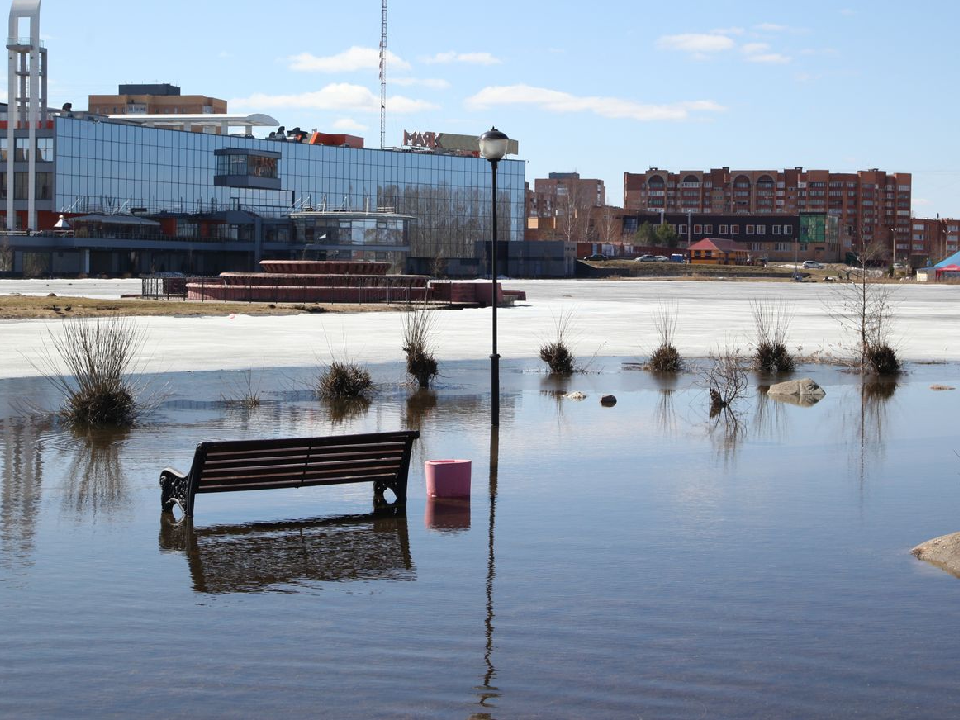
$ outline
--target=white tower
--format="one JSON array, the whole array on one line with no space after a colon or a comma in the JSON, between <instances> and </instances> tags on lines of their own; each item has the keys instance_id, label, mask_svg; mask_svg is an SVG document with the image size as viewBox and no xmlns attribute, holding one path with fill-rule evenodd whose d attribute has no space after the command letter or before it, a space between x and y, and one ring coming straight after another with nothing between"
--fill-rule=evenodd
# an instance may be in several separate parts
<instances>
[{"instance_id":1,"label":"white tower","mask_svg":"<svg viewBox=\"0 0 960 720\"><path fill-rule=\"evenodd\" d=\"M28 214L27 229L37 229L36 194L36 160L37 156L36 133L39 124L46 119L47 95L46 62L46 49L41 47L39 25L41 0L13 0L9 18L9 27L7 44L8 54L7 165L7 230L16 230L16 218L14 210L15 184L15 162L22 168L25 163L28 173ZM16 151L15 129L30 128L26 161ZM21 34L21 20L28 26L28 34Z\"/></svg>"}]
</instances>

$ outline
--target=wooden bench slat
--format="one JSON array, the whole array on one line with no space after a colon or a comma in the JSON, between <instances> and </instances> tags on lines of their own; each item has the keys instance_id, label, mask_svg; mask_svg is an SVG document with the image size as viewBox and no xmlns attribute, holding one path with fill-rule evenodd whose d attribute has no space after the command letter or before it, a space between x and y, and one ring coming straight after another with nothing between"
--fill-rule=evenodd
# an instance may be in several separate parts
<instances>
[{"instance_id":1,"label":"wooden bench slat","mask_svg":"<svg viewBox=\"0 0 960 720\"><path fill-rule=\"evenodd\" d=\"M303 484L283 480L272 482L261 480L257 482L241 483L233 483L222 485L214 485L206 486L203 492L208 493L226 492L242 490L287 489L294 489L302 487L325 486L344 484L353 484L360 481L367 482L374 482L378 481L389 482L395 479L395 474L380 474L354 478L336 477L323 482L315 482Z\"/></svg>"},{"instance_id":2,"label":"wooden bench slat","mask_svg":"<svg viewBox=\"0 0 960 720\"><path fill-rule=\"evenodd\" d=\"M205 492L207 487L211 485L224 485L230 483L240 484L273 478L278 480L282 479L301 484L307 484L326 481L331 478L343 477L348 478L364 478L374 475L396 475L399 466L379 466L359 467L346 471L323 470L314 472L305 472L293 468L277 471L266 471L255 473L228 473L204 478L197 488L197 492Z\"/></svg>"},{"instance_id":3,"label":"wooden bench slat","mask_svg":"<svg viewBox=\"0 0 960 720\"><path fill-rule=\"evenodd\" d=\"M253 464L260 466L291 464L307 462L367 462L385 460L400 461L405 452L401 449L397 451L383 452L321 454L305 452L301 453L280 454L272 453L267 456L260 456L252 455L240 457L230 456L207 456L204 473L211 469L218 469L228 467L243 467Z\"/></svg>"},{"instance_id":4,"label":"wooden bench slat","mask_svg":"<svg viewBox=\"0 0 960 720\"><path fill-rule=\"evenodd\" d=\"M304 474L328 473L326 474L347 473L355 469L372 468L389 468L395 470L401 465L401 458L394 459L378 459L374 461L362 461L314 462L253 464L249 463L241 466L206 467L203 474L199 479L199 484L203 484L205 480L228 476L241 476L280 473L286 472Z\"/></svg>"}]
</instances>

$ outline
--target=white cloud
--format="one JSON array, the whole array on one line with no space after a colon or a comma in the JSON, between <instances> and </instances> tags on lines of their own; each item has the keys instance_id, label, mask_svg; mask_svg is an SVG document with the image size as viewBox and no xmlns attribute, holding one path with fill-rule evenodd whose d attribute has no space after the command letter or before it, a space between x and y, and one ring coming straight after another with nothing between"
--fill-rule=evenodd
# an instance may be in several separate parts
<instances>
[{"instance_id":1,"label":"white cloud","mask_svg":"<svg viewBox=\"0 0 960 720\"><path fill-rule=\"evenodd\" d=\"M912 197L911 202L915 205L924 206L928 206L933 205L933 201L925 198L920 198Z\"/></svg>"},{"instance_id":2,"label":"white cloud","mask_svg":"<svg viewBox=\"0 0 960 720\"><path fill-rule=\"evenodd\" d=\"M854 16L857 14L856 10L849 8L844 8L840 10L840 14L846 16Z\"/></svg>"},{"instance_id":3,"label":"white cloud","mask_svg":"<svg viewBox=\"0 0 960 720\"><path fill-rule=\"evenodd\" d=\"M657 41L657 46L662 49L699 53L705 53L729 50L735 46L734 41L725 35L709 33L710 34L682 34L661 36Z\"/></svg>"},{"instance_id":4,"label":"white cloud","mask_svg":"<svg viewBox=\"0 0 960 720\"><path fill-rule=\"evenodd\" d=\"M388 77L388 84L394 84L406 87L411 86L421 86L436 89L447 89L451 86L448 81L442 79L426 78L400 77Z\"/></svg>"},{"instance_id":5,"label":"white cloud","mask_svg":"<svg viewBox=\"0 0 960 720\"><path fill-rule=\"evenodd\" d=\"M310 72L348 72L360 70L379 70L380 52L378 48L366 48L355 46L336 55L325 57L318 57L308 53L302 53L288 58L291 70ZM388 50L386 55L388 68L410 70L410 64Z\"/></svg>"},{"instance_id":6,"label":"white cloud","mask_svg":"<svg viewBox=\"0 0 960 720\"><path fill-rule=\"evenodd\" d=\"M333 124L333 128L338 130L351 131L364 131L368 129L368 127L350 118L342 118L337 120Z\"/></svg>"},{"instance_id":7,"label":"white cloud","mask_svg":"<svg viewBox=\"0 0 960 720\"><path fill-rule=\"evenodd\" d=\"M710 31L710 34L731 35L741 35L745 32L744 28L740 27L731 27L727 28L721 28L715 29Z\"/></svg>"},{"instance_id":8,"label":"white cloud","mask_svg":"<svg viewBox=\"0 0 960 720\"><path fill-rule=\"evenodd\" d=\"M492 65L501 63L501 60L487 52L481 52L459 53L451 51L440 53L428 58L423 58L421 61L427 64L449 64L456 63L486 65Z\"/></svg>"},{"instance_id":9,"label":"white cloud","mask_svg":"<svg viewBox=\"0 0 960 720\"><path fill-rule=\"evenodd\" d=\"M464 102L469 109L478 110L500 105L523 104L534 105L546 111L555 113L588 112L604 117L617 119L626 118L641 121L678 121L688 119L693 112L718 112L726 109L713 101L703 100L660 105L644 104L620 98L595 96L576 96L560 91L523 85L500 87L487 87Z\"/></svg>"},{"instance_id":10,"label":"white cloud","mask_svg":"<svg viewBox=\"0 0 960 720\"><path fill-rule=\"evenodd\" d=\"M741 46L741 50L743 53L750 54L760 53L769 50L770 48L769 44L763 43L748 43Z\"/></svg>"},{"instance_id":11,"label":"white cloud","mask_svg":"<svg viewBox=\"0 0 960 720\"><path fill-rule=\"evenodd\" d=\"M269 95L260 93L244 98L231 99L228 103L232 106L264 110L273 109L310 109L340 111L380 112L380 98L366 87L345 83L330 84L320 90L293 95ZM392 113L402 114L437 109L436 105L428 102L399 96L392 96L387 99L388 110Z\"/></svg>"},{"instance_id":12,"label":"white cloud","mask_svg":"<svg viewBox=\"0 0 960 720\"><path fill-rule=\"evenodd\" d=\"M765 32L782 32L788 30L788 26L778 24L770 23L762 23L754 26L754 29Z\"/></svg>"},{"instance_id":13,"label":"white cloud","mask_svg":"<svg viewBox=\"0 0 960 720\"><path fill-rule=\"evenodd\" d=\"M788 64L792 59L780 53L765 53L763 54L755 54L749 55L746 59L747 62L768 64Z\"/></svg>"}]
</instances>

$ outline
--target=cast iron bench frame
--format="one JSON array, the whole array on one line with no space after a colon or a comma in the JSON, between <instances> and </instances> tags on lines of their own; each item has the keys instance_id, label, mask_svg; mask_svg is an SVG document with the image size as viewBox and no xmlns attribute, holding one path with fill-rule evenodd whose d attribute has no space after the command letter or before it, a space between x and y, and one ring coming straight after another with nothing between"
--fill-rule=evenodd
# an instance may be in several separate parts
<instances>
[{"instance_id":1,"label":"cast iron bench frame","mask_svg":"<svg viewBox=\"0 0 960 720\"><path fill-rule=\"evenodd\" d=\"M271 489L367 482L373 482L375 511L405 508L407 482L413 441L420 437L419 431L401 431L318 437L200 442L197 446L189 473L184 474L169 466L160 473L161 503L163 512L172 512L174 504L179 505L186 517L193 516L195 497L201 493ZM395 502L388 503L383 494L389 488L395 496Z\"/></svg>"}]
</instances>

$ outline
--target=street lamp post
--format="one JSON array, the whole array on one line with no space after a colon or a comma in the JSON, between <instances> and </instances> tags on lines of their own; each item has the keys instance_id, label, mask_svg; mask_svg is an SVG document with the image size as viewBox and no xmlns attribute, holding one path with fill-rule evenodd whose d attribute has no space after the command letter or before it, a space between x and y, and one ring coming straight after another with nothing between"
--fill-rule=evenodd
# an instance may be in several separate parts
<instances>
[{"instance_id":1,"label":"street lamp post","mask_svg":"<svg viewBox=\"0 0 960 720\"><path fill-rule=\"evenodd\" d=\"M498 162L507 154L509 137L492 126L491 129L480 136L479 141L480 155L491 163L492 215L491 276L492 339L491 368L491 426L499 427L499 355L497 351L497 209L496 183Z\"/></svg>"}]
</instances>

